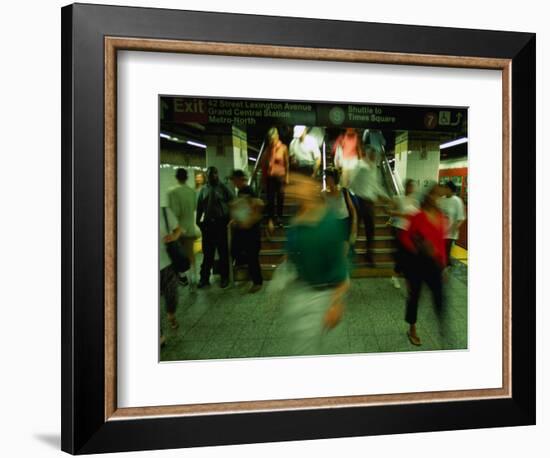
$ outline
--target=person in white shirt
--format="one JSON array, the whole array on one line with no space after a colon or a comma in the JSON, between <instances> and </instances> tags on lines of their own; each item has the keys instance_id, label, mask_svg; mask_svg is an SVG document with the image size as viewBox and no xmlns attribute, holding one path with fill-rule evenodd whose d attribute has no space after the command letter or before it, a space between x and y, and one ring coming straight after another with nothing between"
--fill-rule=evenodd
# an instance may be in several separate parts
<instances>
[{"instance_id":1,"label":"person in white shirt","mask_svg":"<svg viewBox=\"0 0 550 458\"><path fill-rule=\"evenodd\" d=\"M295 126L294 131L294 138L291 142L289 148L289 153L291 165L291 168L299 173L312 177L315 177L320 166L321 162L321 154L319 146L315 138L307 133L307 128L304 126Z\"/></svg>"},{"instance_id":2,"label":"person in white shirt","mask_svg":"<svg viewBox=\"0 0 550 458\"><path fill-rule=\"evenodd\" d=\"M398 195L393 198L392 207L387 211L391 216L390 220L393 231L395 245L394 262L395 260L394 270L394 274L391 278L392 283L395 288L400 289L400 284L398 278L398 274L404 274L406 269L405 263L407 262L407 252L401 243L402 233L408 230L410 223L409 217L415 214L419 211L419 205L417 197L415 195L415 181L411 179L406 179L404 187L405 191L404 195Z\"/></svg>"},{"instance_id":3,"label":"person in white shirt","mask_svg":"<svg viewBox=\"0 0 550 458\"><path fill-rule=\"evenodd\" d=\"M327 188L322 194L325 200L327 207L333 210L339 222L341 222L344 228L346 247L348 251L352 250L357 238L357 213L348 189L344 187L339 186L340 178L340 174L337 169L330 167L324 170L324 175L326 180Z\"/></svg>"},{"instance_id":4,"label":"person in white shirt","mask_svg":"<svg viewBox=\"0 0 550 458\"><path fill-rule=\"evenodd\" d=\"M340 181L343 187L348 187L350 175L356 167L358 162L363 155L362 148L363 148L362 143L357 130L353 128L347 128L344 133L339 136L335 142L334 147L334 166L341 171L341 177Z\"/></svg>"},{"instance_id":5,"label":"person in white shirt","mask_svg":"<svg viewBox=\"0 0 550 458\"><path fill-rule=\"evenodd\" d=\"M452 181L448 181L445 185L446 197L440 199L439 206L448 219L448 225L446 237L447 265L451 267L450 254L453 245L459 237L459 229L466 219L464 205L460 197L456 195L457 187Z\"/></svg>"},{"instance_id":6,"label":"person in white shirt","mask_svg":"<svg viewBox=\"0 0 550 458\"><path fill-rule=\"evenodd\" d=\"M176 178L179 184L170 190L168 194L168 201L170 209L177 219L180 228L182 232L180 239L185 255L190 260L190 266L191 283L194 284L195 280L195 256L193 248L195 240L200 237L200 230L195 222L195 216L197 200L195 190L187 186L188 172L183 168L176 169ZM184 276L179 279L184 284L188 283L188 279Z\"/></svg>"},{"instance_id":7,"label":"person in white shirt","mask_svg":"<svg viewBox=\"0 0 550 458\"><path fill-rule=\"evenodd\" d=\"M366 261L370 266L374 266L373 252L375 222L375 211L374 213L375 202L379 197L384 195L378 181L375 150L370 147L366 149L366 154L358 163L351 175L349 188L357 198L358 206L358 216L362 218L365 228L366 240Z\"/></svg>"},{"instance_id":8,"label":"person in white shirt","mask_svg":"<svg viewBox=\"0 0 550 458\"><path fill-rule=\"evenodd\" d=\"M160 283L160 295L164 297L168 321L171 328L175 330L178 326L175 314L178 301L178 292L177 288L178 282L178 277L166 248L166 244L178 240L181 234L181 230L175 217L168 207L161 207L159 234L160 238L159 255ZM165 337L161 328L161 346L165 341Z\"/></svg>"}]
</instances>

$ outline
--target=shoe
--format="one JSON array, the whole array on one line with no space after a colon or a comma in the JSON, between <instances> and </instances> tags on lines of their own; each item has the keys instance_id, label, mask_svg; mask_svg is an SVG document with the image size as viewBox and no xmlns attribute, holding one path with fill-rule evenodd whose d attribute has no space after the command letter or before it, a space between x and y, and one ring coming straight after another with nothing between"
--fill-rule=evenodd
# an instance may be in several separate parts
<instances>
[{"instance_id":1,"label":"shoe","mask_svg":"<svg viewBox=\"0 0 550 458\"><path fill-rule=\"evenodd\" d=\"M229 285L229 280L227 279L222 279L220 283L220 287L223 289L227 288Z\"/></svg>"},{"instance_id":2,"label":"shoe","mask_svg":"<svg viewBox=\"0 0 550 458\"><path fill-rule=\"evenodd\" d=\"M421 345L421 341L419 337L417 336L413 336L408 330L407 332L407 336L411 344L412 344L416 346L420 346Z\"/></svg>"},{"instance_id":3,"label":"shoe","mask_svg":"<svg viewBox=\"0 0 550 458\"><path fill-rule=\"evenodd\" d=\"M210 285L209 281L201 279L197 285L197 288L201 289L206 287Z\"/></svg>"},{"instance_id":4,"label":"shoe","mask_svg":"<svg viewBox=\"0 0 550 458\"><path fill-rule=\"evenodd\" d=\"M189 281L186 275L184 275L179 277L179 282L182 286L186 286L189 285Z\"/></svg>"},{"instance_id":5,"label":"shoe","mask_svg":"<svg viewBox=\"0 0 550 458\"><path fill-rule=\"evenodd\" d=\"M248 293L253 294L261 290L262 286L262 284L254 284L249 288Z\"/></svg>"},{"instance_id":6,"label":"shoe","mask_svg":"<svg viewBox=\"0 0 550 458\"><path fill-rule=\"evenodd\" d=\"M401 288L398 278L394 276L392 276L391 279L392 283L394 287L394 288L399 289Z\"/></svg>"}]
</instances>

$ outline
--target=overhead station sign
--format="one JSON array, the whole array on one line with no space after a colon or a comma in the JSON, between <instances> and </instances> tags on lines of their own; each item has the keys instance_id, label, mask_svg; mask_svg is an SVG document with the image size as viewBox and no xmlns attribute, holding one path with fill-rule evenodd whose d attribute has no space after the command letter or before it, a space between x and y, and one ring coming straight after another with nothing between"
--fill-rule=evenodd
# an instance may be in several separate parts
<instances>
[{"instance_id":1,"label":"overhead station sign","mask_svg":"<svg viewBox=\"0 0 550 458\"><path fill-rule=\"evenodd\" d=\"M349 127L398 130L424 130L457 132L465 129L468 109L426 106L408 106L343 103L328 103L281 101L268 101L249 99L221 99L170 97L163 97L161 101L161 119L178 123L193 122L204 124L233 125L237 126L300 125L328 127Z\"/></svg>"}]
</instances>

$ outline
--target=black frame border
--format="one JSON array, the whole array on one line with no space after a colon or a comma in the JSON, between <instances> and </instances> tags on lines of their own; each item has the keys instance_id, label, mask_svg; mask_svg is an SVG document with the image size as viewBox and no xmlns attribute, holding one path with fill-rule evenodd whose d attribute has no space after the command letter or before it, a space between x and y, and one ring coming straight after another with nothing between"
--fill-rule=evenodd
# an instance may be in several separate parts
<instances>
[{"instance_id":1,"label":"black frame border","mask_svg":"<svg viewBox=\"0 0 550 458\"><path fill-rule=\"evenodd\" d=\"M62 7L61 49L62 53L62 342L62 451L77 454L357 436L536 424L535 202L536 38L532 33L509 32L233 14L81 4ZM104 36L110 36L287 46L512 59L512 155L512 236L512 397L508 399L442 402L354 407L105 421L104 252Z\"/></svg>"}]
</instances>

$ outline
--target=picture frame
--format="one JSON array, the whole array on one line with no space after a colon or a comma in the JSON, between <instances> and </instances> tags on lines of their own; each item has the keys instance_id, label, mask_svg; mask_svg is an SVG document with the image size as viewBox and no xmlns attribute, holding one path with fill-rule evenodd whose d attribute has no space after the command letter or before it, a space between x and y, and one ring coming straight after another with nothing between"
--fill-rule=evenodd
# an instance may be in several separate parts
<instances>
[{"instance_id":1,"label":"picture frame","mask_svg":"<svg viewBox=\"0 0 550 458\"><path fill-rule=\"evenodd\" d=\"M535 100L535 34L524 33L233 14L76 4L62 8L62 450L76 454L372 435L535 424ZM152 51L178 53L450 67L496 69L502 72L503 225L503 386L499 389L440 393L436 392L345 398L321 398L179 406L118 409L116 401L117 358L116 347L116 244L117 240L116 151L116 57L119 50Z\"/></svg>"}]
</instances>

